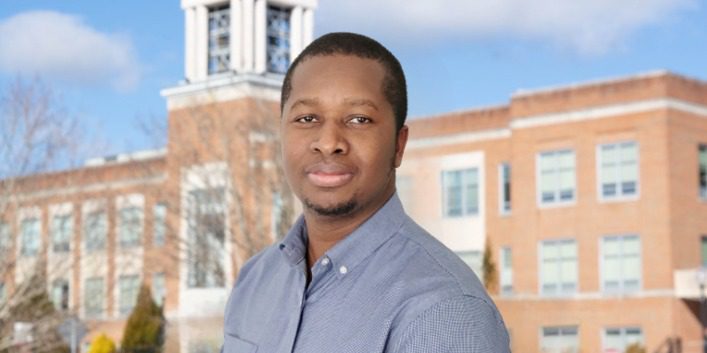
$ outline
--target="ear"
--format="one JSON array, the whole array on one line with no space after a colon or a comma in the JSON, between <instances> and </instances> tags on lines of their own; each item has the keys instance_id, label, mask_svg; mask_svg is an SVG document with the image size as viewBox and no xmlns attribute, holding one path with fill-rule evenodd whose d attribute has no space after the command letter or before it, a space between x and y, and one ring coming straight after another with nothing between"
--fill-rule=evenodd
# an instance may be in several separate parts
<instances>
[{"instance_id":1,"label":"ear","mask_svg":"<svg viewBox=\"0 0 707 353\"><path fill-rule=\"evenodd\" d=\"M409 131L407 125L405 125L398 131L396 140L395 161L395 168L399 167L401 164L404 152L408 138Z\"/></svg>"}]
</instances>

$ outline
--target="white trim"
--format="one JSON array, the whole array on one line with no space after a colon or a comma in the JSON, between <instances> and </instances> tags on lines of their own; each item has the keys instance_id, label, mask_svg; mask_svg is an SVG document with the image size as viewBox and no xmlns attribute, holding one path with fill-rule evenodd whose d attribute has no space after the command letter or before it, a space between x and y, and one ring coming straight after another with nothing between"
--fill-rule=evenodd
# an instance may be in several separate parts
<instances>
[{"instance_id":1,"label":"white trim","mask_svg":"<svg viewBox=\"0 0 707 353\"><path fill-rule=\"evenodd\" d=\"M671 98L661 98L614 105L608 105L591 108L560 113L555 113L534 115L526 117L515 118L510 124L511 129L520 129L537 127L558 124L600 119L615 116L640 113L664 109L673 109L707 117L707 106L697 104Z\"/></svg>"},{"instance_id":2,"label":"white trim","mask_svg":"<svg viewBox=\"0 0 707 353\"><path fill-rule=\"evenodd\" d=\"M502 129L485 130L470 132L453 134L415 139L409 140L406 147L407 150L411 150L432 147L439 147L458 144L478 142L498 139L509 138L511 135L511 130L504 128Z\"/></svg>"},{"instance_id":3,"label":"white trim","mask_svg":"<svg viewBox=\"0 0 707 353\"><path fill-rule=\"evenodd\" d=\"M154 176L154 177L129 179L109 182L102 182L77 186L59 188L43 190L34 192L22 193L17 196L20 201L30 201L36 199L64 196L81 193L88 193L98 191L107 191L136 186L159 184L164 182L168 179L165 174Z\"/></svg>"},{"instance_id":4,"label":"white trim","mask_svg":"<svg viewBox=\"0 0 707 353\"><path fill-rule=\"evenodd\" d=\"M90 167L119 164L137 161L142 161L162 158L166 156L167 152L166 148L161 148L159 149L138 151L131 153L123 153L112 156L92 158L88 159L84 163L86 167Z\"/></svg>"},{"instance_id":5,"label":"white trim","mask_svg":"<svg viewBox=\"0 0 707 353\"><path fill-rule=\"evenodd\" d=\"M608 203L632 201L636 201L640 199L640 185L641 187L640 178L640 144L634 139L629 140L619 140L611 142L600 143L595 146L596 178L596 192L599 203ZM632 141L636 146L636 161L635 161L637 170L636 179L636 191L634 195L629 195L627 196L620 192L620 185L617 185L617 196L613 197L607 197L603 195L603 191L601 173L602 175L602 157L601 150L602 146L611 145L618 145Z\"/></svg>"},{"instance_id":6,"label":"white trim","mask_svg":"<svg viewBox=\"0 0 707 353\"><path fill-rule=\"evenodd\" d=\"M571 84L566 84L546 87L533 89L519 89L511 95L514 98L535 95L560 91L564 91L581 88L586 88L590 86L594 86L611 84L622 83L644 79L670 75L669 70L657 70L648 72L632 75L609 78L602 78Z\"/></svg>"},{"instance_id":7,"label":"white trim","mask_svg":"<svg viewBox=\"0 0 707 353\"><path fill-rule=\"evenodd\" d=\"M277 103L280 98L280 91L284 76L276 74L257 75L253 74L227 74L210 78L206 80L165 89L159 93L167 99L167 107L168 111L218 102L229 101L244 98L260 99Z\"/></svg>"},{"instance_id":8,"label":"white trim","mask_svg":"<svg viewBox=\"0 0 707 353\"><path fill-rule=\"evenodd\" d=\"M596 291L592 292L578 292L570 295L562 296L545 296L537 294L527 293L519 293L515 292L512 294L500 296L494 296L494 300L499 301L505 300L514 301L567 301L590 300L616 300L623 299L654 298L677 298L674 289L668 288L660 289L642 290L628 293L608 294Z\"/></svg>"},{"instance_id":9,"label":"white trim","mask_svg":"<svg viewBox=\"0 0 707 353\"><path fill-rule=\"evenodd\" d=\"M230 26L229 31L230 69L236 72L241 72L243 68L243 39L241 29L243 25L242 12L242 0L230 0Z\"/></svg>"}]
</instances>

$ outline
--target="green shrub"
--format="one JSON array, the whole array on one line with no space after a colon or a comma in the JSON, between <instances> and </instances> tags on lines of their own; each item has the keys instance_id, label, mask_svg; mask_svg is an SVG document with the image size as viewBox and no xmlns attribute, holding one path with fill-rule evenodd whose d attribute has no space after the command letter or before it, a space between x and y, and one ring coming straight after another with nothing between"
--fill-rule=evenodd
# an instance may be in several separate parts
<instances>
[{"instance_id":1,"label":"green shrub","mask_svg":"<svg viewBox=\"0 0 707 353\"><path fill-rule=\"evenodd\" d=\"M154 353L161 352L164 335L164 326L165 322L162 311L162 308L155 303L148 287L143 284L138 295L137 302L127 321L123 336L121 343L121 349L122 353Z\"/></svg>"},{"instance_id":2,"label":"green shrub","mask_svg":"<svg viewBox=\"0 0 707 353\"><path fill-rule=\"evenodd\" d=\"M89 353L116 353L116 348L115 343L109 337L102 333L93 340L90 346Z\"/></svg>"}]
</instances>

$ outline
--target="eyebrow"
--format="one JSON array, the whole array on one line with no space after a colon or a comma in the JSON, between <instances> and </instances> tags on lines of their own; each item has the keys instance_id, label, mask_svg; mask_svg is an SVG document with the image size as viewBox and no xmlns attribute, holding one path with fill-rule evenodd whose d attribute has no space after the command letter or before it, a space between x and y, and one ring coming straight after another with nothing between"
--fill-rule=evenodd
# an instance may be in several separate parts
<instances>
[{"instance_id":1,"label":"eyebrow","mask_svg":"<svg viewBox=\"0 0 707 353\"><path fill-rule=\"evenodd\" d=\"M345 103L351 106L367 106L377 111L379 110L378 106L370 99L360 98L349 98L345 99ZM316 106L320 104L320 100L317 98L301 98L294 102L290 108L292 110L300 105L312 107L312 106Z\"/></svg>"},{"instance_id":2,"label":"eyebrow","mask_svg":"<svg viewBox=\"0 0 707 353\"><path fill-rule=\"evenodd\" d=\"M346 99L345 101L351 106L368 106L372 108L377 111L379 110L377 105L371 100L363 98L359 99Z\"/></svg>"}]
</instances>

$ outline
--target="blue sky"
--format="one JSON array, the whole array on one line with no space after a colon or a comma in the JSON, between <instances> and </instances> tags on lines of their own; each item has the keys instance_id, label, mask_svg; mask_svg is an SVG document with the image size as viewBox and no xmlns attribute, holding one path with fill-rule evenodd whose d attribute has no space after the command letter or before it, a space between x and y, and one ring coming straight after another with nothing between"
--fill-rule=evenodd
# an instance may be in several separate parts
<instances>
[{"instance_id":1,"label":"blue sky","mask_svg":"<svg viewBox=\"0 0 707 353\"><path fill-rule=\"evenodd\" d=\"M629 75L665 69L707 81L707 2L703 0L569 0L435 0L320 0L316 18L315 34L341 30L360 32L381 40L399 57L408 76L411 118L490 105L505 104L514 91ZM18 75L41 77L59 92L68 111L77 116L92 138L106 141L106 148L91 151L101 155L151 148L163 143L143 134L137 127L140 120L166 118L165 100L158 94L161 89L176 85L183 76L183 14L177 1L87 1L25 0L0 3L0 84L4 85Z\"/></svg>"}]
</instances>

